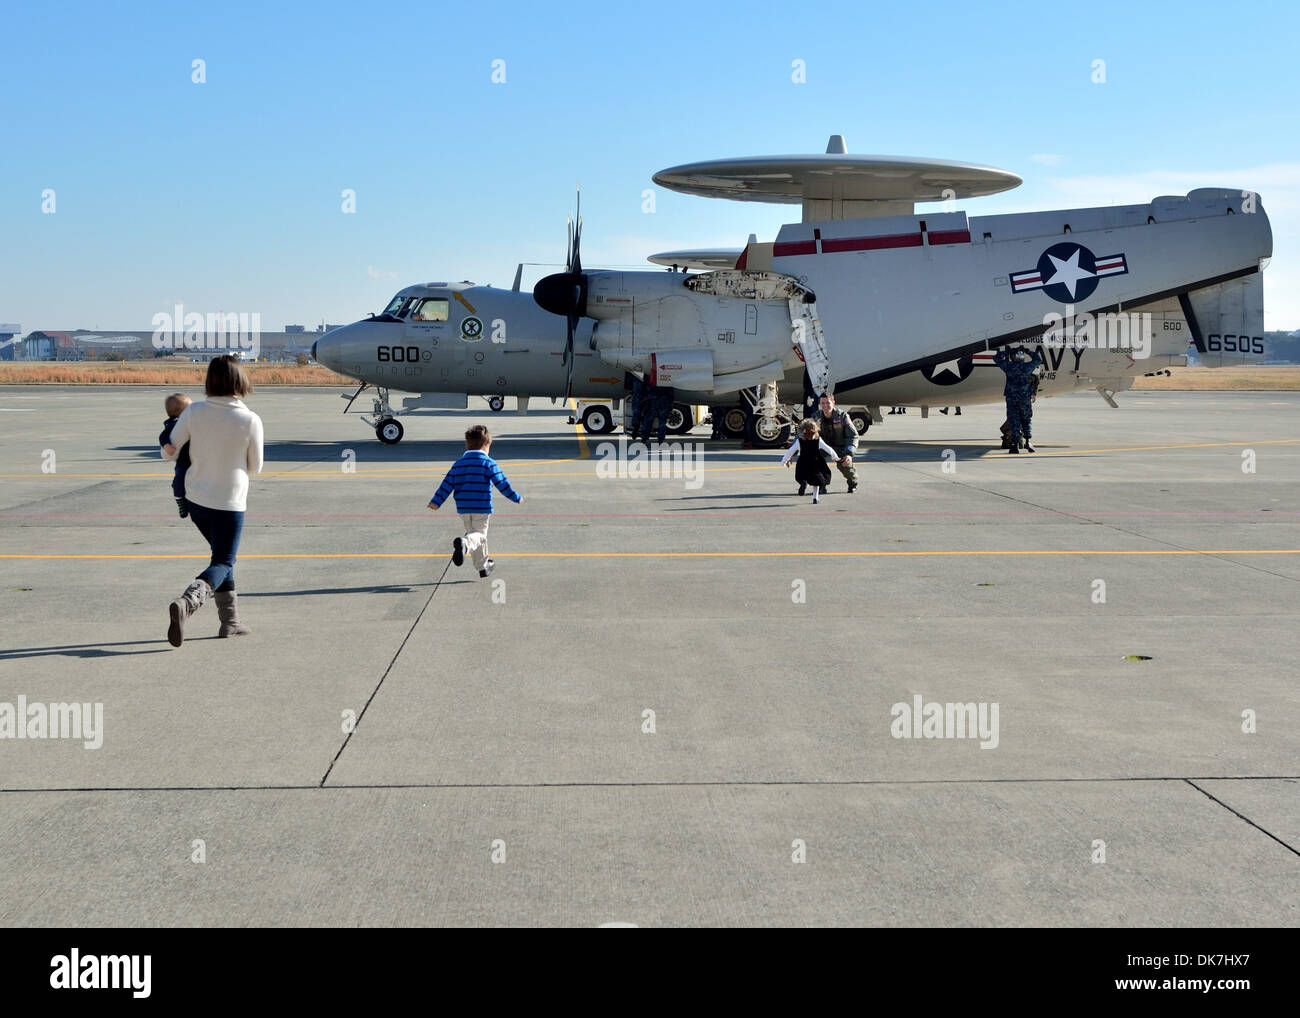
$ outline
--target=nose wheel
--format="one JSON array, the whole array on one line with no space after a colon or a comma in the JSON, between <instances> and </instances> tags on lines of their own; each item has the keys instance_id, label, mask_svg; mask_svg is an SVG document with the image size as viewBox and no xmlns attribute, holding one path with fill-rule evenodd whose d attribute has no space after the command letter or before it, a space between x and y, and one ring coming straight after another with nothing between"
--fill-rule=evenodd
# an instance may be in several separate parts
<instances>
[{"instance_id":1,"label":"nose wheel","mask_svg":"<svg viewBox=\"0 0 1300 1018\"><path fill-rule=\"evenodd\" d=\"M400 442L404 434L404 428L398 420L390 418L378 423L375 430L378 440L385 445L394 445Z\"/></svg>"},{"instance_id":2,"label":"nose wheel","mask_svg":"<svg viewBox=\"0 0 1300 1018\"><path fill-rule=\"evenodd\" d=\"M389 403L389 390L382 387L376 387L377 394L373 401L373 409L370 415L362 415L362 420L375 429L376 436L381 443L387 445L395 445L401 441L404 434L404 428L396 418L396 414ZM344 396L348 401L345 413L360 394L366 387L368 383L362 383L361 387L350 397Z\"/></svg>"}]
</instances>

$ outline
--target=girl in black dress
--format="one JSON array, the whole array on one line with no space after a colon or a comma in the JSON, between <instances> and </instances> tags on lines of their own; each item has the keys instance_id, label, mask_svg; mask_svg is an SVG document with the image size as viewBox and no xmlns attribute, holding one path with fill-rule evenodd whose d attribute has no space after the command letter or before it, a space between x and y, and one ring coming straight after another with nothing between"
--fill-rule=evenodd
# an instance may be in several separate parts
<instances>
[{"instance_id":1,"label":"girl in black dress","mask_svg":"<svg viewBox=\"0 0 1300 1018\"><path fill-rule=\"evenodd\" d=\"M799 483L798 494L804 495L808 485L813 485L813 502L818 503L832 477L825 456L837 461L837 453L821 439L817 422L808 418L802 422L796 439L783 455L782 464L788 467L797 455L796 479Z\"/></svg>"}]
</instances>

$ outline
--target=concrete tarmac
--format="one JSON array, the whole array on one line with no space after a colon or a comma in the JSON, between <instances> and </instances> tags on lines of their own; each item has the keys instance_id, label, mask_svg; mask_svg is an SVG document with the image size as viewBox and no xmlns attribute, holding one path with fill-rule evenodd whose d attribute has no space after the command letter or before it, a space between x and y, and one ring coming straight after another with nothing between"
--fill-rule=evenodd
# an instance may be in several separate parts
<instances>
[{"instance_id":1,"label":"concrete tarmac","mask_svg":"<svg viewBox=\"0 0 1300 1018\"><path fill-rule=\"evenodd\" d=\"M1006 456L997 446L1000 407L887 417L862 441L860 491L849 496L838 473L821 505L799 497L778 455L692 434L688 476L647 477L545 402L525 417L485 410L405 418L405 441L385 448L330 390L266 389L248 400L266 424L267 471L253 482L237 577L248 637L219 641L214 606L192 619L183 649L166 644L167 605L206 564L206 545L175 509L155 440L163 422L163 389L0 387L0 923L23 925L971 925L1296 926L1300 909L1300 393L1132 393L1113 411L1091 394L1039 401L1037 455ZM493 452L525 501L498 500L489 538L497 569L490 579L447 565L458 517L424 507L475 422L494 429ZM12 722L20 696L28 703L103 704L99 748Z\"/></svg>"}]
</instances>

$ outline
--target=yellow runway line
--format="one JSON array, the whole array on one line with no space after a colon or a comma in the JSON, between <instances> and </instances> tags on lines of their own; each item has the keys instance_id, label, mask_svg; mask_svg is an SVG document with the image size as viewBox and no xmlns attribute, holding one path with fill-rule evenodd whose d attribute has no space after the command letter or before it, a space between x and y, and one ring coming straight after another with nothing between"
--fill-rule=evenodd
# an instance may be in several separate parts
<instances>
[{"instance_id":1,"label":"yellow runway line","mask_svg":"<svg viewBox=\"0 0 1300 1018\"><path fill-rule=\"evenodd\" d=\"M590 455L585 434L585 429L577 418L577 408L575 400L570 398L568 402L569 407L573 412L575 416L575 424L573 425L579 448L579 459L583 460L588 459ZM518 476L540 476L520 473Z\"/></svg>"}]
</instances>

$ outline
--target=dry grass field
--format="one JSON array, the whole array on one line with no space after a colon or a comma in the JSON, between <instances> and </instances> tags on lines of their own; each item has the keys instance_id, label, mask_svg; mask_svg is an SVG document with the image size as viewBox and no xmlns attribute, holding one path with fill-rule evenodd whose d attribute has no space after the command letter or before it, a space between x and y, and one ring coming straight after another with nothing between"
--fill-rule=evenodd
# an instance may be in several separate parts
<instances>
[{"instance_id":1,"label":"dry grass field","mask_svg":"<svg viewBox=\"0 0 1300 1018\"><path fill-rule=\"evenodd\" d=\"M90 385L94 384L193 387L202 385L207 369L206 364L179 361L149 360L120 362L20 362L0 363L0 384ZM352 381L323 367L278 363L251 363L246 365L255 386L291 385L296 386L321 386L356 385Z\"/></svg>"},{"instance_id":2,"label":"dry grass field","mask_svg":"<svg viewBox=\"0 0 1300 1018\"><path fill-rule=\"evenodd\" d=\"M207 365L188 362L151 360L128 362L0 362L0 384L90 385L95 384L194 387L202 384ZM1171 375L1136 379L1134 390L1300 390L1300 366L1279 366L1251 366L1211 369L1199 367L1174 368ZM348 386L356 383L323 367L254 363L247 366L255 386Z\"/></svg>"},{"instance_id":3,"label":"dry grass field","mask_svg":"<svg viewBox=\"0 0 1300 1018\"><path fill-rule=\"evenodd\" d=\"M1171 368L1171 376L1137 378L1133 388L1139 390L1300 390L1300 365L1279 365L1275 366L1248 366L1211 369L1202 367Z\"/></svg>"}]
</instances>

